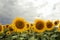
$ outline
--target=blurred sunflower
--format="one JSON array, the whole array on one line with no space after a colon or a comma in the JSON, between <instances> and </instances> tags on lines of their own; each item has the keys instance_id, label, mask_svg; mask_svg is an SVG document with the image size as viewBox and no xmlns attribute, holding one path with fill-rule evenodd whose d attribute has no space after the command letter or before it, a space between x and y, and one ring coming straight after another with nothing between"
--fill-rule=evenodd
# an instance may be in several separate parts
<instances>
[{"instance_id":1,"label":"blurred sunflower","mask_svg":"<svg viewBox=\"0 0 60 40\"><path fill-rule=\"evenodd\" d=\"M31 23L30 25L31 25L30 29L32 30L33 29L33 25L35 24Z\"/></svg>"},{"instance_id":2,"label":"blurred sunflower","mask_svg":"<svg viewBox=\"0 0 60 40\"><path fill-rule=\"evenodd\" d=\"M32 22L31 25L32 26L33 26Z\"/></svg>"},{"instance_id":3,"label":"blurred sunflower","mask_svg":"<svg viewBox=\"0 0 60 40\"><path fill-rule=\"evenodd\" d=\"M59 24L59 20L55 20L57 21L54 21L54 25L57 26Z\"/></svg>"},{"instance_id":4,"label":"blurred sunflower","mask_svg":"<svg viewBox=\"0 0 60 40\"><path fill-rule=\"evenodd\" d=\"M34 31L40 33L40 32L44 32L46 27L45 26L45 21L40 19L36 19L34 23L32 28L33 30Z\"/></svg>"},{"instance_id":5,"label":"blurred sunflower","mask_svg":"<svg viewBox=\"0 0 60 40\"><path fill-rule=\"evenodd\" d=\"M10 31L7 31L6 34L7 35L9 36L11 33Z\"/></svg>"},{"instance_id":6,"label":"blurred sunflower","mask_svg":"<svg viewBox=\"0 0 60 40\"><path fill-rule=\"evenodd\" d=\"M4 32L8 31L9 25L10 24L5 24L7 25L3 25L4 29Z\"/></svg>"},{"instance_id":7,"label":"blurred sunflower","mask_svg":"<svg viewBox=\"0 0 60 40\"><path fill-rule=\"evenodd\" d=\"M7 30L9 28L9 24L6 24L5 27Z\"/></svg>"},{"instance_id":8,"label":"blurred sunflower","mask_svg":"<svg viewBox=\"0 0 60 40\"><path fill-rule=\"evenodd\" d=\"M16 31L11 24L10 26L9 24L8 31L12 32L16 32Z\"/></svg>"},{"instance_id":9,"label":"blurred sunflower","mask_svg":"<svg viewBox=\"0 0 60 40\"><path fill-rule=\"evenodd\" d=\"M58 25L57 31L58 30L59 33L60 31L60 22Z\"/></svg>"},{"instance_id":10,"label":"blurred sunflower","mask_svg":"<svg viewBox=\"0 0 60 40\"><path fill-rule=\"evenodd\" d=\"M50 30L54 29L54 23L49 20L46 22L46 30Z\"/></svg>"},{"instance_id":11,"label":"blurred sunflower","mask_svg":"<svg viewBox=\"0 0 60 40\"><path fill-rule=\"evenodd\" d=\"M27 24L26 32L29 36L30 33L31 27L31 25L28 21L27 23L26 26Z\"/></svg>"},{"instance_id":12,"label":"blurred sunflower","mask_svg":"<svg viewBox=\"0 0 60 40\"><path fill-rule=\"evenodd\" d=\"M27 22L22 18L18 18L17 16L17 18L13 20L12 24L13 24L15 29L16 29L17 32L24 32L27 28L27 24L26 26Z\"/></svg>"},{"instance_id":13,"label":"blurred sunflower","mask_svg":"<svg viewBox=\"0 0 60 40\"><path fill-rule=\"evenodd\" d=\"M4 28L0 23L0 33L3 33L4 32Z\"/></svg>"},{"instance_id":14,"label":"blurred sunflower","mask_svg":"<svg viewBox=\"0 0 60 40\"><path fill-rule=\"evenodd\" d=\"M30 30L31 25L29 25L31 24L27 22L26 25L26 27L27 25L26 30Z\"/></svg>"}]
</instances>

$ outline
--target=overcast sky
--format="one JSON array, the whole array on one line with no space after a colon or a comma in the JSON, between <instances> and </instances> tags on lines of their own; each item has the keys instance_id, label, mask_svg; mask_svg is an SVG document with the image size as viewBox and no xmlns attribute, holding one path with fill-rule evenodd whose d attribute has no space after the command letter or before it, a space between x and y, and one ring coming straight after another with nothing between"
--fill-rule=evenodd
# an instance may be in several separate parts
<instances>
[{"instance_id":1,"label":"overcast sky","mask_svg":"<svg viewBox=\"0 0 60 40\"><path fill-rule=\"evenodd\" d=\"M49 19L53 20L58 19L60 19L59 16L60 18L60 0L0 0L0 22L3 24L7 24L12 22L12 20L18 16L18 17L22 17L26 19L27 21L32 22L37 18L40 18L45 20L46 18L46 20Z\"/></svg>"}]
</instances>

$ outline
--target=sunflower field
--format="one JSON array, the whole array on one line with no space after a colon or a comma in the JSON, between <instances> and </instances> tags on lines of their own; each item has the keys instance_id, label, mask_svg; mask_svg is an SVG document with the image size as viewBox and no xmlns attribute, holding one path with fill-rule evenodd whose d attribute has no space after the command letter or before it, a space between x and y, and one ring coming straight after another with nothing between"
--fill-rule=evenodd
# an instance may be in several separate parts
<instances>
[{"instance_id":1,"label":"sunflower field","mask_svg":"<svg viewBox=\"0 0 60 40\"><path fill-rule=\"evenodd\" d=\"M49 20L35 19L36 20L32 23L30 23L23 18L16 17L12 22L13 23L4 25L0 24L0 40L60 40L60 21L59 20L51 21L53 20Z\"/></svg>"}]
</instances>

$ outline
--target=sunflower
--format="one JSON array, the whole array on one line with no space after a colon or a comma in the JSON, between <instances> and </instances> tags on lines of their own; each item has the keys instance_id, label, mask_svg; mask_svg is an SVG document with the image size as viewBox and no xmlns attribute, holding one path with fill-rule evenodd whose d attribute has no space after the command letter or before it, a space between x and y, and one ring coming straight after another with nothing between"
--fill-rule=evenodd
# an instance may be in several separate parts
<instances>
[{"instance_id":1,"label":"sunflower","mask_svg":"<svg viewBox=\"0 0 60 40\"><path fill-rule=\"evenodd\" d=\"M29 34L30 32L31 25L28 21L26 25L27 26L26 29L26 33Z\"/></svg>"},{"instance_id":2,"label":"sunflower","mask_svg":"<svg viewBox=\"0 0 60 40\"><path fill-rule=\"evenodd\" d=\"M6 24L5 27L7 30L9 28L9 24Z\"/></svg>"},{"instance_id":3,"label":"sunflower","mask_svg":"<svg viewBox=\"0 0 60 40\"><path fill-rule=\"evenodd\" d=\"M26 27L27 25L26 30L30 30L31 25L29 25L31 24L27 22L26 25Z\"/></svg>"},{"instance_id":4,"label":"sunflower","mask_svg":"<svg viewBox=\"0 0 60 40\"><path fill-rule=\"evenodd\" d=\"M46 23L46 30L50 30L54 29L54 23L52 21L48 20Z\"/></svg>"},{"instance_id":5,"label":"sunflower","mask_svg":"<svg viewBox=\"0 0 60 40\"><path fill-rule=\"evenodd\" d=\"M33 29L33 25L35 24L31 23L30 25L31 25L30 29L32 30Z\"/></svg>"},{"instance_id":6,"label":"sunflower","mask_svg":"<svg viewBox=\"0 0 60 40\"><path fill-rule=\"evenodd\" d=\"M60 22L58 25L57 31L58 30L59 33L60 31Z\"/></svg>"},{"instance_id":7,"label":"sunflower","mask_svg":"<svg viewBox=\"0 0 60 40\"><path fill-rule=\"evenodd\" d=\"M59 24L59 20L55 20L57 21L54 21L54 25L57 26Z\"/></svg>"},{"instance_id":8,"label":"sunflower","mask_svg":"<svg viewBox=\"0 0 60 40\"><path fill-rule=\"evenodd\" d=\"M40 19L36 19L34 23L32 28L33 30L34 31L39 33L44 32L46 27L45 26L45 21Z\"/></svg>"},{"instance_id":9,"label":"sunflower","mask_svg":"<svg viewBox=\"0 0 60 40\"><path fill-rule=\"evenodd\" d=\"M12 32L8 31L7 30L6 35L10 36L8 35L11 35L11 33Z\"/></svg>"},{"instance_id":10,"label":"sunflower","mask_svg":"<svg viewBox=\"0 0 60 40\"><path fill-rule=\"evenodd\" d=\"M23 19L25 18L21 18L17 17L17 18L13 20L12 24L13 24L15 29L16 29L17 32L24 32L26 30L27 26L26 24L28 23Z\"/></svg>"},{"instance_id":11,"label":"sunflower","mask_svg":"<svg viewBox=\"0 0 60 40\"><path fill-rule=\"evenodd\" d=\"M10 26L9 24L8 31L12 32L16 32L16 31L11 24Z\"/></svg>"},{"instance_id":12,"label":"sunflower","mask_svg":"<svg viewBox=\"0 0 60 40\"><path fill-rule=\"evenodd\" d=\"M32 22L31 25L32 26L33 26Z\"/></svg>"},{"instance_id":13,"label":"sunflower","mask_svg":"<svg viewBox=\"0 0 60 40\"><path fill-rule=\"evenodd\" d=\"M3 33L4 32L4 28L0 23L0 33Z\"/></svg>"}]
</instances>

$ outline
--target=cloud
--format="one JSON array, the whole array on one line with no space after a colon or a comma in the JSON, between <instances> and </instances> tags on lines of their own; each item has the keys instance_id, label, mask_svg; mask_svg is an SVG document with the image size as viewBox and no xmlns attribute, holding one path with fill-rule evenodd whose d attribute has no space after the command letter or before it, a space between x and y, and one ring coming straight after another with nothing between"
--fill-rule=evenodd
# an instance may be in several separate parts
<instances>
[{"instance_id":1,"label":"cloud","mask_svg":"<svg viewBox=\"0 0 60 40\"><path fill-rule=\"evenodd\" d=\"M50 18L47 16L52 15L53 11L54 4L55 4L60 1L58 0L53 1L55 0L0 0L0 14L1 18L0 16L0 22L4 23L2 24L11 23L12 20L18 16L19 17L24 17L27 21L32 22L33 22L36 17L39 18L45 19ZM58 9L59 9L59 8L58 7ZM59 15L60 15L60 14L59 13Z\"/></svg>"}]
</instances>

